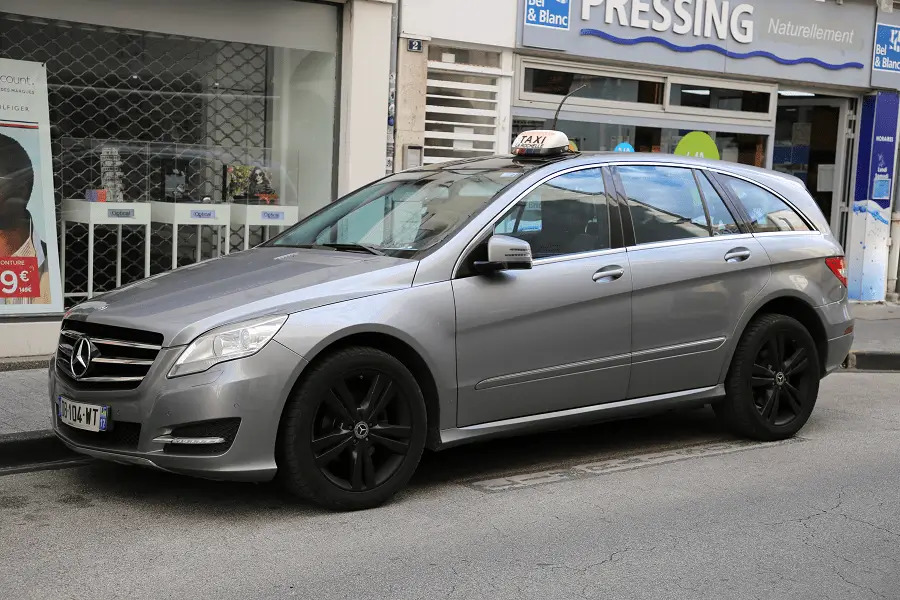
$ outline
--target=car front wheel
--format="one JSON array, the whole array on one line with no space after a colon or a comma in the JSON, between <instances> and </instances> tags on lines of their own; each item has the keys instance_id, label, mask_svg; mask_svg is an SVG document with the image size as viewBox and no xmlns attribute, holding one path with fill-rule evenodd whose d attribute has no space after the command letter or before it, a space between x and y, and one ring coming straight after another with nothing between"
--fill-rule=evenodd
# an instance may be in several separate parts
<instances>
[{"instance_id":1,"label":"car front wheel","mask_svg":"<svg viewBox=\"0 0 900 600\"><path fill-rule=\"evenodd\" d=\"M370 508L382 504L402 488L412 476L423 451L426 435L426 412L422 393L414 377L400 361L381 350L365 347L352 347L335 352L314 364L286 406L280 426L278 444L278 477L290 492L332 509L351 510Z\"/></svg>"},{"instance_id":2,"label":"car front wheel","mask_svg":"<svg viewBox=\"0 0 900 600\"><path fill-rule=\"evenodd\" d=\"M812 336L801 323L789 316L777 314L766 314L755 318L746 329L738 344L725 382L726 398L714 406L718 416L734 433L754 439L768 441L790 438L802 428L811 414L817 398L820 376L818 352Z\"/></svg>"}]
</instances>

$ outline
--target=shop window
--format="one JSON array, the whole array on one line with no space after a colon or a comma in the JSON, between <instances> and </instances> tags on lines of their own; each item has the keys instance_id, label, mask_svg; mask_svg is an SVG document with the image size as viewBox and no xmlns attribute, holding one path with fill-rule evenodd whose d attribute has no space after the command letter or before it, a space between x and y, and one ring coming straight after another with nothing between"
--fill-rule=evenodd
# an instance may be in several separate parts
<instances>
[{"instance_id":1,"label":"shop window","mask_svg":"<svg viewBox=\"0 0 900 600\"><path fill-rule=\"evenodd\" d=\"M57 215L61 213L64 201L84 201L92 190L106 190L106 199L127 202L186 202L203 206L232 203L273 203L313 210L330 201L333 187L332 153L335 113L337 55L330 53L66 22L0 13L3 30L0 58L46 62ZM177 249L177 267L213 256L228 244L233 251L259 243L278 229L252 225L245 241L245 227L175 227L153 221L149 272L156 273L172 268L173 248ZM144 278L144 227L123 225L120 254L116 226L95 226L93 294ZM65 238L64 293L75 298L87 296L88 226L69 222ZM251 194L249 183L251 173L257 181ZM331 13L337 26L337 10Z\"/></svg>"},{"instance_id":2,"label":"shop window","mask_svg":"<svg viewBox=\"0 0 900 600\"><path fill-rule=\"evenodd\" d=\"M810 228L794 210L778 197L762 188L745 180L723 174L722 178L727 184L741 203L749 216L751 229L755 233L786 231L810 231Z\"/></svg>"},{"instance_id":3,"label":"shop window","mask_svg":"<svg viewBox=\"0 0 900 600\"><path fill-rule=\"evenodd\" d=\"M600 168L576 171L558 176L534 189L523 198L499 221L494 230L496 234L510 235L529 242L535 259L610 248L610 237L608 205Z\"/></svg>"},{"instance_id":4,"label":"shop window","mask_svg":"<svg viewBox=\"0 0 900 600\"><path fill-rule=\"evenodd\" d=\"M526 67L524 71L524 92L564 96L583 86L573 97L599 100L653 104L662 104L664 83L657 81L650 81L588 74L568 71Z\"/></svg>"},{"instance_id":5,"label":"shop window","mask_svg":"<svg viewBox=\"0 0 900 600\"><path fill-rule=\"evenodd\" d=\"M674 106L756 113L768 113L770 109L771 94L767 92L721 88L703 85L672 83L669 102Z\"/></svg>"},{"instance_id":6,"label":"shop window","mask_svg":"<svg viewBox=\"0 0 900 600\"><path fill-rule=\"evenodd\" d=\"M674 154L680 142L691 130L683 130L661 127L587 121L559 120L556 128L564 132L580 151L613 151L619 144L626 142L639 152ZM721 160L761 167L766 167L766 145L768 136L761 134L739 133L708 131L715 144ZM511 129L511 139L523 131L531 129L547 129L552 127L552 118L534 118L514 117Z\"/></svg>"},{"instance_id":7,"label":"shop window","mask_svg":"<svg viewBox=\"0 0 900 600\"><path fill-rule=\"evenodd\" d=\"M617 170L627 195L637 244L641 244L698 237L711 237L712 231L692 170L686 168L653 166L618 166Z\"/></svg>"}]
</instances>

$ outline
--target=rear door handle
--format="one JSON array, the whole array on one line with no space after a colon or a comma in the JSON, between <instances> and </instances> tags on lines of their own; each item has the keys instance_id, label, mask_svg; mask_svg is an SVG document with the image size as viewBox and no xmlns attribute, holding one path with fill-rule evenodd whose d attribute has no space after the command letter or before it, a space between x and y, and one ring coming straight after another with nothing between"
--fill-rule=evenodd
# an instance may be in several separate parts
<instances>
[{"instance_id":1,"label":"rear door handle","mask_svg":"<svg viewBox=\"0 0 900 600\"><path fill-rule=\"evenodd\" d=\"M731 250L724 255L724 260L727 262L733 262L731 263L746 261L751 255L750 250L744 247L739 247Z\"/></svg>"},{"instance_id":2,"label":"rear door handle","mask_svg":"<svg viewBox=\"0 0 900 600\"><path fill-rule=\"evenodd\" d=\"M625 269L618 265L609 265L611 266L604 267L595 272L592 277L593 281L599 283L611 282L620 278L624 275Z\"/></svg>"}]
</instances>

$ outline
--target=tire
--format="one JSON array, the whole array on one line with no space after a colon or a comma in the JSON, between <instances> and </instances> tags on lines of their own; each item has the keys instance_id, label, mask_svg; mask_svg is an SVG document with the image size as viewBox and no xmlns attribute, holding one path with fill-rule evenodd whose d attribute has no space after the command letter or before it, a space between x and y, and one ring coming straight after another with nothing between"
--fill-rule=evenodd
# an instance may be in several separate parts
<instances>
[{"instance_id":1,"label":"tire","mask_svg":"<svg viewBox=\"0 0 900 600\"><path fill-rule=\"evenodd\" d=\"M330 509L355 510L376 507L389 499L407 484L419 462L426 439L427 417L423 395L415 378L398 359L382 351L367 347L351 347L332 353L313 365L285 406L280 425L276 449L278 478L288 491Z\"/></svg>"},{"instance_id":2,"label":"tire","mask_svg":"<svg viewBox=\"0 0 900 600\"><path fill-rule=\"evenodd\" d=\"M771 441L791 438L805 425L815 405L821 376L816 345L808 330L798 321L786 315L764 314L751 321L738 343L725 382L726 398L714 406L717 416L730 429L738 435L756 440Z\"/></svg>"}]
</instances>

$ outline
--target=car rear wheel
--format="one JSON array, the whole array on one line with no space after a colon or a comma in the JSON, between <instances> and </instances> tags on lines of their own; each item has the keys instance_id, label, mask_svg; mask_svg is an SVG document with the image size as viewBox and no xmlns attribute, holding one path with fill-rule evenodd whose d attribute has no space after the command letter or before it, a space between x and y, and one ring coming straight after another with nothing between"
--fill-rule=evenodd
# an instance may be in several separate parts
<instances>
[{"instance_id":1,"label":"car rear wheel","mask_svg":"<svg viewBox=\"0 0 900 600\"><path fill-rule=\"evenodd\" d=\"M800 322L786 315L768 314L754 318L740 340L726 379L726 398L714 407L719 418L737 434L757 440L777 440L789 438L802 428L810 416L817 398L820 376L818 352L812 336Z\"/></svg>"},{"instance_id":2,"label":"car rear wheel","mask_svg":"<svg viewBox=\"0 0 900 600\"><path fill-rule=\"evenodd\" d=\"M280 426L278 444L278 477L289 491L329 508L344 510L364 509L382 504L403 487L413 474L423 451L426 434L426 414L423 395L414 377L398 359L377 349L365 347L352 347L333 353L313 366L286 406Z\"/></svg>"}]
</instances>

